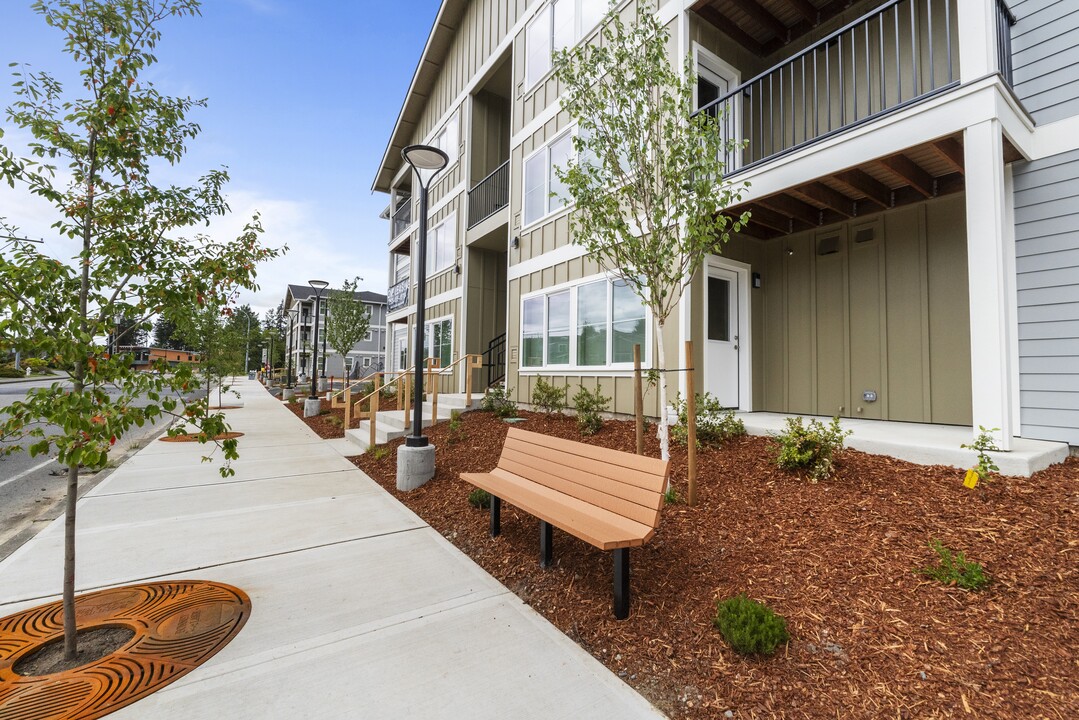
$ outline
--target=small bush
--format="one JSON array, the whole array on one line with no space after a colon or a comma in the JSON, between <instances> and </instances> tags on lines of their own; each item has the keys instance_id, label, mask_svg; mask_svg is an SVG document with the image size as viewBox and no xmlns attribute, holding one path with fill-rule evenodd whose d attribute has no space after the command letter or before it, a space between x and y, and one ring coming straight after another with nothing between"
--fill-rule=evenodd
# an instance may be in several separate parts
<instances>
[{"instance_id":1,"label":"small bush","mask_svg":"<svg viewBox=\"0 0 1079 720\"><path fill-rule=\"evenodd\" d=\"M677 504L680 499L674 486L670 485L667 489L664 494L664 502L667 504Z\"/></svg>"},{"instance_id":2,"label":"small bush","mask_svg":"<svg viewBox=\"0 0 1079 720\"><path fill-rule=\"evenodd\" d=\"M988 429L983 426L979 426L979 433L971 444L962 444L960 448L976 450L978 458L978 464L972 469L978 474L978 480L987 480L992 476L1000 471L988 451L1000 451L1000 448L996 445L991 433L999 430L999 428Z\"/></svg>"},{"instance_id":3,"label":"small bush","mask_svg":"<svg viewBox=\"0 0 1079 720\"><path fill-rule=\"evenodd\" d=\"M24 370L17 370L13 367L0 367L0 378L20 378L25 377L26 374Z\"/></svg>"},{"instance_id":4,"label":"small bush","mask_svg":"<svg viewBox=\"0 0 1079 720\"><path fill-rule=\"evenodd\" d=\"M382 387L380 391L384 398L395 398L397 394L397 387L396 383L391 383ZM363 394L367 394L372 391L368 391Z\"/></svg>"},{"instance_id":5,"label":"small bush","mask_svg":"<svg viewBox=\"0 0 1079 720\"><path fill-rule=\"evenodd\" d=\"M981 564L967 560L963 552L953 552L938 540L932 540L929 544L939 558L938 566L919 569L918 573L931 578L945 585L953 585L965 590L979 591L988 585L990 581Z\"/></svg>"},{"instance_id":6,"label":"small bush","mask_svg":"<svg viewBox=\"0 0 1079 720\"><path fill-rule=\"evenodd\" d=\"M787 430L775 437L778 447L777 462L780 468L787 470L808 470L813 483L828 478L833 472L833 454L843 448L844 440L852 431L843 431L836 416L827 426L817 420L811 420L806 426L801 416L786 419Z\"/></svg>"},{"instance_id":7,"label":"small bush","mask_svg":"<svg viewBox=\"0 0 1079 720\"><path fill-rule=\"evenodd\" d=\"M750 599L743 594L717 602L717 613L713 623L734 650L743 655L772 655L779 645L786 643L789 639L785 620L765 605Z\"/></svg>"},{"instance_id":8,"label":"small bush","mask_svg":"<svg viewBox=\"0 0 1079 720\"><path fill-rule=\"evenodd\" d=\"M542 378L538 378L531 396L531 402L534 407L543 410L545 414L560 413L565 409L567 391L565 387L559 387L547 382Z\"/></svg>"},{"instance_id":9,"label":"small bush","mask_svg":"<svg viewBox=\"0 0 1079 720\"><path fill-rule=\"evenodd\" d=\"M330 415L325 418L326 422L331 425L339 428L343 428L344 421L342 416Z\"/></svg>"},{"instance_id":10,"label":"small bush","mask_svg":"<svg viewBox=\"0 0 1079 720\"><path fill-rule=\"evenodd\" d=\"M481 409L485 411L493 412L501 418L509 418L516 417L518 408L515 403L510 399L507 389L504 384L500 384L488 389L481 402Z\"/></svg>"},{"instance_id":11,"label":"small bush","mask_svg":"<svg viewBox=\"0 0 1079 720\"><path fill-rule=\"evenodd\" d=\"M696 393L696 443L698 449L706 446L717 447L728 439L746 434L743 422L735 417L734 410L723 408L718 399L707 392L703 395ZM688 442L688 403L680 394L676 394L673 405L677 413L677 422L671 429L671 434L677 443L684 445Z\"/></svg>"},{"instance_id":12,"label":"small bush","mask_svg":"<svg viewBox=\"0 0 1079 720\"><path fill-rule=\"evenodd\" d=\"M448 428L447 443L454 444L459 442L464 436L461 420L461 412L455 409L451 411Z\"/></svg>"},{"instance_id":13,"label":"small bush","mask_svg":"<svg viewBox=\"0 0 1079 720\"><path fill-rule=\"evenodd\" d=\"M490 507L491 495L486 491L476 487L468 496L468 503L473 507L479 509L486 509Z\"/></svg>"},{"instance_id":14,"label":"small bush","mask_svg":"<svg viewBox=\"0 0 1079 720\"><path fill-rule=\"evenodd\" d=\"M576 409L578 427L581 435L595 435L603 427L603 421L600 413L607 411L611 399L603 395L598 385L594 391L590 391L581 384L580 389L573 397L573 403Z\"/></svg>"},{"instance_id":15,"label":"small bush","mask_svg":"<svg viewBox=\"0 0 1079 720\"><path fill-rule=\"evenodd\" d=\"M21 365L25 368L27 368L33 373L40 373L46 370L48 366L47 361L39 358L26 358L21 361Z\"/></svg>"},{"instance_id":16,"label":"small bush","mask_svg":"<svg viewBox=\"0 0 1079 720\"><path fill-rule=\"evenodd\" d=\"M379 461L390 455L390 448L384 444L382 445L377 445L369 450L370 453L373 460Z\"/></svg>"}]
</instances>

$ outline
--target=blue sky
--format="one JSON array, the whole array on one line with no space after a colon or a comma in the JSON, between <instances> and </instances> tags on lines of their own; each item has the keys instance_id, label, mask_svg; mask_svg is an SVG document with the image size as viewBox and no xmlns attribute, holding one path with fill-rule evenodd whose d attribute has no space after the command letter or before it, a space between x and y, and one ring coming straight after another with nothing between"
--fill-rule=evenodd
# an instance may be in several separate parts
<instances>
[{"instance_id":1,"label":"blue sky","mask_svg":"<svg viewBox=\"0 0 1079 720\"><path fill-rule=\"evenodd\" d=\"M211 228L222 238L235 234L253 210L261 210L267 245L290 245L288 255L259 269L260 292L239 298L263 311L282 299L286 282L301 283L316 277L338 285L346 278L362 275L364 289L386 291L388 226L377 217L389 199L369 189L440 2L436 0L203 0L202 17L167 21L157 53L160 63L146 75L162 93L207 98L210 105L192 117L204 131L191 145L175 180L189 182L210 168L227 165L232 179L227 190L234 217ZM74 64L61 51L60 35L31 10L30 0L2 0L0 12L0 63L25 62L65 79L74 77ZM4 186L0 187L0 215L20 226L25 235L47 238L49 251L58 256L74 254L64 242L49 237L50 207ZM5 144L17 151L26 138L9 126L6 115L0 118ZM13 99L9 78L0 78L0 107L7 108Z\"/></svg>"}]
</instances>

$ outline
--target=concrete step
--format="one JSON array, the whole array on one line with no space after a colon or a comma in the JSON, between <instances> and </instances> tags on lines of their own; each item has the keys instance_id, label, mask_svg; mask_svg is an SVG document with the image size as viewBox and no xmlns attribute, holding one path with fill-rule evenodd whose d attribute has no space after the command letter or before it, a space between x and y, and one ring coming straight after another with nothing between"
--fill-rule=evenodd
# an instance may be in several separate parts
<instances>
[{"instance_id":1,"label":"concrete step","mask_svg":"<svg viewBox=\"0 0 1079 720\"><path fill-rule=\"evenodd\" d=\"M405 411L378 411L376 423L376 443L381 444L405 436L411 429L405 430ZM437 423L448 421L454 410L463 411L478 408L482 397L474 393L472 405L467 406L465 394L439 394ZM362 419L357 428L347 430L345 435L350 441L366 450L370 436L370 419ZM430 427L432 423L431 412L432 408L431 403L425 402L422 408L424 428ZM414 410L409 410L409 420L412 420Z\"/></svg>"}]
</instances>

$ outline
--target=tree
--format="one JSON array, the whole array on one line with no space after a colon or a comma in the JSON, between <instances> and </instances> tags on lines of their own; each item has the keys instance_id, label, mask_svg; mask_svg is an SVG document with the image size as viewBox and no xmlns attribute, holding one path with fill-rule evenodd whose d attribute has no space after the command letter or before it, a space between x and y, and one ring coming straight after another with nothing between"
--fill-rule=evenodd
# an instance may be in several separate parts
<instances>
[{"instance_id":1,"label":"tree","mask_svg":"<svg viewBox=\"0 0 1079 720\"><path fill-rule=\"evenodd\" d=\"M279 368L283 366L287 349L285 345L286 338L284 326L283 301L277 307L266 312L263 319L261 332L262 340L262 346L268 350L267 360L272 368Z\"/></svg>"},{"instance_id":2,"label":"tree","mask_svg":"<svg viewBox=\"0 0 1079 720\"><path fill-rule=\"evenodd\" d=\"M146 343L148 322L135 318L121 316L118 320L114 319L114 328L111 332L111 341L116 346L140 346Z\"/></svg>"},{"instance_id":3,"label":"tree","mask_svg":"<svg viewBox=\"0 0 1079 720\"><path fill-rule=\"evenodd\" d=\"M249 304L244 304L234 311L227 321L232 331L241 337L247 359L246 366L241 353L240 368L257 369L261 363L259 324L259 317Z\"/></svg>"},{"instance_id":4,"label":"tree","mask_svg":"<svg viewBox=\"0 0 1079 720\"><path fill-rule=\"evenodd\" d=\"M204 418L210 416L210 394L213 387L218 387L218 406L223 405L222 394L229 389L224 382L225 377L236 375L243 370L245 350L247 341L243 328L228 321L236 314L222 298L214 298L183 318L179 325L178 331L186 346L198 351L199 357L197 369L203 380L201 385L204 390L205 407L200 407Z\"/></svg>"},{"instance_id":5,"label":"tree","mask_svg":"<svg viewBox=\"0 0 1079 720\"><path fill-rule=\"evenodd\" d=\"M79 466L103 467L112 444L128 430L167 413L190 418L211 439L225 431L224 415L201 413L175 396L198 383L185 363L170 370L163 361L154 373L132 371L129 356L109 356L101 344L117 315L143 324L156 315L176 324L194 309L221 301L239 288L255 289L256 265L280 253L260 246L261 225L256 214L236 240L221 243L205 235L185 235L192 227L229 212L221 191L228 178L223 170L212 170L192 186L156 185L153 179L163 166L179 162L200 129L186 117L205 101L162 95L140 77L153 63L164 19L198 15L198 0L40 0L32 7L63 36L63 48L79 68L80 87L71 93L50 73L15 68L14 101L6 113L12 124L31 133L30 158L21 159L0 144L0 177L11 185L21 184L56 208L56 234L78 244L78 254L68 262L45 255L29 243L15 242L12 256L0 259L0 332L24 353L42 354L69 370L69 382L30 390L23 399L0 410L0 435L18 440L3 452L25 448L34 456L56 448L59 462L67 467L63 593L66 658L76 658L76 627L74 610L76 505ZM235 441L224 441L222 475L232 474L228 462L237 457ZM64 167L60 181L51 162Z\"/></svg>"},{"instance_id":6,"label":"tree","mask_svg":"<svg viewBox=\"0 0 1079 720\"><path fill-rule=\"evenodd\" d=\"M344 281L340 290L331 290L326 297L327 311L325 332L328 345L341 355L343 360L357 343L365 339L370 327L370 307L355 296L359 281L359 277Z\"/></svg>"},{"instance_id":7,"label":"tree","mask_svg":"<svg viewBox=\"0 0 1079 720\"><path fill-rule=\"evenodd\" d=\"M179 350L184 349L184 345L177 333L176 325L166 317L162 315L155 320L153 327L153 333L152 342L154 347Z\"/></svg>"},{"instance_id":8,"label":"tree","mask_svg":"<svg viewBox=\"0 0 1079 720\"><path fill-rule=\"evenodd\" d=\"M617 274L639 297L652 314L658 351L660 404L659 438L662 458L668 459L667 382L663 329L688 284L709 253L719 252L723 244L748 221L748 212L731 219L721 211L740 198L742 188L724 180L723 151L736 146L721 135L719 122L705 114L693 116L693 89L696 83L692 57L686 57L683 75L678 73L668 54L669 34L646 4L641 5L634 23L627 25L616 11L608 14L600 41L557 53L555 74L563 89L562 107L578 125L574 143L578 160L556 169L557 177L576 206L570 220L574 238L602 268Z\"/></svg>"}]
</instances>

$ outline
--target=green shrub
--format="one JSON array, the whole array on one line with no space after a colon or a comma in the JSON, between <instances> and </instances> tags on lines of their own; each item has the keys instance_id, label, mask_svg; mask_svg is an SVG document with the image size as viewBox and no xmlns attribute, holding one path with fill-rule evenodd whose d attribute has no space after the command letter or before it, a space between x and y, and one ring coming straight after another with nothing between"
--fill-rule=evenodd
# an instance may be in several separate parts
<instances>
[{"instance_id":1,"label":"green shrub","mask_svg":"<svg viewBox=\"0 0 1079 720\"><path fill-rule=\"evenodd\" d=\"M786 419L787 429L775 437L778 447L777 461L780 468L787 470L808 470L810 477L813 482L828 478L833 472L833 454L843 448L844 440L852 431L843 431L836 416L827 426L817 420L812 420L806 425L800 416Z\"/></svg>"},{"instance_id":2,"label":"green shrub","mask_svg":"<svg viewBox=\"0 0 1079 720\"><path fill-rule=\"evenodd\" d=\"M390 448L384 444L382 445L377 445L369 450L370 453L373 460L379 461L390 455Z\"/></svg>"},{"instance_id":3,"label":"green shrub","mask_svg":"<svg viewBox=\"0 0 1079 720\"><path fill-rule=\"evenodd\" d=\"M380 392L384 398L395 398L397 394L397 387L396 383L389 383L381 388ZM372 391L368 391L363 394L367 394Z\"/></svg>"},{"instance_id":4,"label":"green shrub","mask_svg":"<svg viewBox=\"0 0 1079 720\"><path fill-rule=\"evenodd\" d=\"M486 509L490 507L491 495L486 491L477 487L476 489L472 490L468 496L468 501L471 506L478 509Z\"/></svg>"},{"instance_id":5,"label":"green shrub","mask_svg":"<svg viewBox=\"0 0 1079 720\"><path fill-rule=\"evenodd\" d=\"M736 652L745 655L772 655L779 645L786 643L789 639L785 620L765 605L750 599L742 594L717 603L717 613L713 621L714 625Z\"/></svg>"},{"instance_id":6,"label":"green shrub","mask_svg":"<svg viewBox=\"0 0 1079 720\"><path fill-rule=\"evenodd\" d=\"M980 432L971 444L962 444L960 448L976 450L978 458L978 464L972 469L978 474L978 480L987 480L993 475L999 472L999 468L988 453L990 451L1000 451L1000 448L996 445L991 433L999 430L999 428L988 429L983 426L979 426Z\"/></svg>"},{"instance_id":7,"label":"green shrub","mask_svg":"<svg viewBox=\"0 0 1079 720\"><path fill-rule=\"evenodd\" d=\"M708 393L702 394L696 393L696 442L698 449L707 446L714 447L733 437L744 435L746 431L743 422L735 416L734 409L724 409L718 399ZM673 406L677 413L677 422L671 429L671 434L677 443L684 445L688 442L688 402L678 393L675 397Z\"/></svg>"},{"instance_id":8,"label":"green shrub","mask_svg":"<svg viewBox=\"0 0 1079 720\"><path fill-rule=\"evenodd\" d=\"M447 443L454 444L463 439L464 435L461 419L461 412L456 409L451 411L448 427Z\"/></svg>"},{"instance_id":9,"label":"green shrub","mask_svg":"<svg viewBox=\"0 0 1079 720\"><path fill-rule=\"evenodd\" d=\"M516 417L518 409L516 405L510 398L507 389L504 384L499 384L487 390L481 402L481 409L485 411L493 412L501 418L509 418Z\"/></svg>"},{"instance_id":10,"label":"green shrub","mask_svg":"<svg viewBox=\"0 0 1079 720\"><path fill-rule=\"evenodd\" d=\"M532 405L549 415L556 412L561 413L565 408L567 391L565 387L559 387L547 382L542 378L538 378L532 392L531 399Z\"/></svg>"},{"instance_id":11,"label":"green shrub","mask_svg":"<svg viewBox=\"0 0 1079 720\"><path fill-rule=\"evenodd\" d=\"M580 389L573 397L573 403L576 409L578 427L581 435L595 435L603 427L603 421L600 413L607 411L611 399L603 395L598 385L594 391L590 391L581 384Z\"/></svg>"},{"instance_id":12,"label":"green shrub","mask_svg":"<svg viewBox=\"0 0 1079 720\"><path fill-rule=\"evenodd\" d=\"M938 566L919 569L918 573L929 577L945 585L954 585L962 589L975 591L980 590L987 586L990 581L981 564L967 560L963 552L953 552L938 540L932 540L929 544L939 557L939 562Z\"/></svg>"},{"instance_id":13,"label":"green shrub","mask_svg":"<svg viewBox=\"0 0 1079 720\"><path fill-rule=\"evenodd\" d=\"M670 484L664 494L664 502L667 504L677 504L680 499L674 486Z\"/></svg>"},{"instance_id":14,"label":"green shrub","mask_svg":"<svg viewBox=\"0 0 1079 720\"><path fill-rule=\"evenodd\" d=\"M21 364L24 368L28 368L33 373L40 373L46 370L48 366L47 361L39 358L31 358L22 359Z\"/></svg>"},{"instance_id":15,"label":"green shrub","mask_svg":"<svg viewBox=\"0 0 1079 720\"><path fill-rule=\"evenodd\" d=\"M13 367L0 367L0 378L20 378L25 377L26 374L24 370L17 370Z\"/></svg>"}]
</instances>

